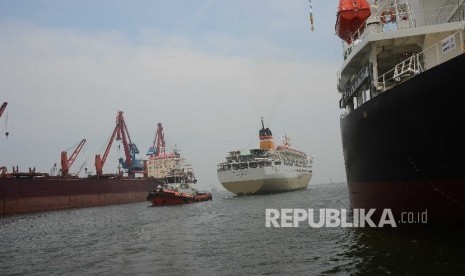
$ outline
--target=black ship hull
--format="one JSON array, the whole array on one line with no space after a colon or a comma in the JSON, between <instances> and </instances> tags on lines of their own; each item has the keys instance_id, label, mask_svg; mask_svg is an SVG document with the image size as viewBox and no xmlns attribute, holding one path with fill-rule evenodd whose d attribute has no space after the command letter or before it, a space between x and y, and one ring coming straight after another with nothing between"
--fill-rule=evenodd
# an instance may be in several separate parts
<instances>
[{"instance_id":1,"label":"black ship hull","mask_svg":"<svg viewBox=\"0 0 465 276\"><path fill-rule=\"evenodd\" d=\"M379 209L389 208L398 216L404 212L422 212L427 210L429 222L465 222L465 216L465 94L463 69L465 68L465 53L457 57L431 69L369 100L341 119L341 132L346 170L352 208Z\"/></svg>"}]
</instances>

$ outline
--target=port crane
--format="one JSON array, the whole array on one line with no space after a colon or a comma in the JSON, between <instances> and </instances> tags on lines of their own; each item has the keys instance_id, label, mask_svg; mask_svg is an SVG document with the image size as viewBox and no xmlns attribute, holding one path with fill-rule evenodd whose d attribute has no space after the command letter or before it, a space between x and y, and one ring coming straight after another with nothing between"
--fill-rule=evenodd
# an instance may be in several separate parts
<instances>
[{"instance_id":1,"label":"port crane","mask_svg":"<svg viewBox=\"0 0 465 276\"><path fill-rule=\"evenodd\" d=\"M166 148L166 144L165 142L163 128L162 123L157 123L157 128L154 139L153 144L149 149L149 150L146 155L153 156L162 156L166 155L165 148Z\"/></svg>"},{"instance_id":2,"label":"port crane","mask_svg":"<svg viewBox=\"0 0 465 276\"><path fill-rule=\"evenodd\" d=\"M103 167L105 163L114 140L122 141L123 146L126 159L120 158L119 161L122 166L128 173L128 177L134 178L136 173L143 173L143 160L136 160L135 155L139 153L137 146L133 143L130 137L123 115L123 111L118 111L116 118L116 125L114 129L103 156L99 154L95 156L95 160L96 172L98 176L103 176Z\"/></svg>"},{"instance_id":3,"label":"port crane","mask_svg":"<svg viewBox=\"0 0 465 276\"><path fill-rule=\"evenodd\" d=\"M67 155L67 151L62 151L61 154L61 166L62 176L65 177L69 176L69 169L74 162L84 145L86 141L86 139L82 139L81 141L73 152L71 156L68 159Z\"/></svg>"}]
</instances>

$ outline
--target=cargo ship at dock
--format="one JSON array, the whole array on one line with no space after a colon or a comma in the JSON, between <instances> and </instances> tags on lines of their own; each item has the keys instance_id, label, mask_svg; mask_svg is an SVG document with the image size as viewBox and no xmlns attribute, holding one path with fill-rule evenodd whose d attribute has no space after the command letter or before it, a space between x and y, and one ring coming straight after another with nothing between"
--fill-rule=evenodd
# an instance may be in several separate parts
<instances>
[{"instance_id":1,"label":"cargo ship at dock","mask_svg":"<svg viewBox=\"0 0 465 276\"><path fill-rule=\"evenodd\" d=\"M341 117L340 124L344 159L351 204L352 208L374 209L391 209L398 219L405 212L428 212L428 222L445 223L465 222L465 147L463 132L465 122L463 70L465 66L464 42L465 32L465 1L427 0L352 1L340 0L336 24L336 32L343 41L343 63L338 73L338 89L341 95L339 106L346 111Z\"/></svg>"},{"instance_id":2,"label":"cargo ship at dock","mask_svg":"<svg viewBox=\"0 0 465 276\"><path fill-rule=\"evenodd\" d=\"M289 137L285 136L283 144L275 147L271 130L265 127L262 119L262 128L259 132L260 145L259 149L253 149L241 151L231 151L226 158L226 162L222 162L218 164L217 172L219 180L225 189L237 195L265 194L295 190L308 188L307 187L312 176L312 168L313 158L302 152L292 148Z\"/></svg>"},{"instance_id":3,"label":"cargo ship at dock","mask_svg":"<svg viewBox=\"0 0 465 276\"><path fill-rule=\"evenodd\" d=\"M147 191L154 189L161 183L153 179L145 178L129 178L115 175L106 177L70 178L53 177L42 173L21 173L16 175L12 173L6 177L0 178L0 215L5 215L66 209L109 205L136 202L141 202L146 200Z\"/></svg>"},{"instance_id":4,"label":"cargo ship at dock","mask_svg":"<svg viewBox=\"0 0 465 276\"><path fill-rule=\"evenodd\" d=\"M123 111L118 111L116 118L116 125L103 155L95 155L95 162L96 174L81 178L70 174L69 170L85 143L85 138L81 141L69 158L66 151L61 152L61 167L59 175L37 172L29 167L29 172L20 172L18 168L13 168L13 172L8 172L6 167L0 167L0 216L25 213L109 205L145 201L147 192L159 186L163 182L147 176L145 160L138 160L134 157L139 152L136 146L131 140L123 116ZM103 174L103 168L111 148L112 144L116 140L122 142L126 158L119 158L118 174ZM137 177L137 173L143 176Z\"/></svg>"}]
</instances>

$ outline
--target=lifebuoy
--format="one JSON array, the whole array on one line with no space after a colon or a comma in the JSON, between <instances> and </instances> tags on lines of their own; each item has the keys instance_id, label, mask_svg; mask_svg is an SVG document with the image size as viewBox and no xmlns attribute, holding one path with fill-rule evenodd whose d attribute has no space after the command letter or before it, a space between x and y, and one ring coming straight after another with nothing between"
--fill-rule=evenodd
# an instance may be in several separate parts
<instances>
[{"instance_id":1,"label":"lifebuoy","mask_svg":"<svg viewBox=\"0 0 465 276\"><path fill-rule=\"evenodd\" d=\"M380 18L383 23L391 23L396 21L396 16L394 11L392 10L386 10L381 14L381 18Z\"/></svg>"}]
</instances>

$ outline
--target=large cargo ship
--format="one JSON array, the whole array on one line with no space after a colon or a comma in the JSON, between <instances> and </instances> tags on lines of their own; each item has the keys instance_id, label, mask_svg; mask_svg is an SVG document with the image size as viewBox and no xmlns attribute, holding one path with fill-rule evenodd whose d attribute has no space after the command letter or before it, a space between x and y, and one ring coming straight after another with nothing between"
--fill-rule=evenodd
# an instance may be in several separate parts
<instances>
[{"instance_id":1,"label":"large cargo ship","mask_svg":"<svg viewBox=\"0 0 465 276\"><path fill-rule=\"evenodd\" d=\"M41 173L21 173L17 174L11 174L0 179L0 215L8 215L22 213L35 212L106 205L137 202L141 202L146 200L147 192L156 188L161 183L153 179L143 178L137 178L131 179L126 177L116 176L95 178L76 178L70 177L66 178L49 176Z\"/></svg>"},{"instance_id":2,"label":"large cargo ship","mask_svg":"<svg viewBox=\"0 0 465 276\"><path fill-rule=\"evenodd\" d=\"M20 172L18 168L13 168L13 172L9 173L6 167L0 167L0 216L13 214L95 206L145 201L147 192L159 186L163 182L147 176L145 161L134 159L138 151L136 146L131 140L121 111L119 111L116 118L116 125L103 155L96 155L95 159L96 175L90 175L84 178L80 178L69 173L69 168L76 159L86 140L82 140L68 159L66 150L61 153L61 168L59 174L55 175L56 165L51 173L39 173L29 167L29 172ZM122 141L126 159L120 158L117 174L103 174L103 168L114 139ZM136 173L144 173L143 177L136 177Z\"/></svg>"},{"instance_id":3,"label":"large cargo ship","mask_svg":"<svg viewBox=\"0 0 465 276\"><path fill-rule=\"evenodd\" d=\"M269 128L265 128L262 120L262 128L259 132L260 148L240 151L231 151L226 158L226 162L219 163L217 171L219 180L225 189L237 195L258 194L263 194L301 189L306 189L312 176L312 166L313 158L302 152L291 148L290 140L286 135L282 146L275 147L271 130Z\"/></svg>"},{"instance_id":4,"label":"large cargo ship","mask_svg":"<svg viewBox=\"0 0 465 276\"><path fill-rule=\"evenodd\" d=\"M410 212L427 212L429 222L465 222L465 146L463 133L465 122L463 71L465 67L464 42L464 1L428 0L348 1L340 0L335 32L343 39L343 51L344 61L339 71L338 89L341 94L340 107L346 109L340 121L343 151L352 208L378 209L389 208L398 216Z\"/></svg>"}]
</instances>

